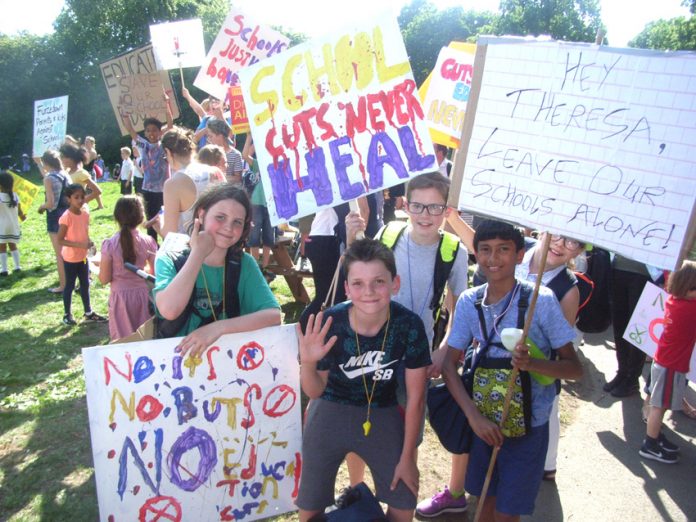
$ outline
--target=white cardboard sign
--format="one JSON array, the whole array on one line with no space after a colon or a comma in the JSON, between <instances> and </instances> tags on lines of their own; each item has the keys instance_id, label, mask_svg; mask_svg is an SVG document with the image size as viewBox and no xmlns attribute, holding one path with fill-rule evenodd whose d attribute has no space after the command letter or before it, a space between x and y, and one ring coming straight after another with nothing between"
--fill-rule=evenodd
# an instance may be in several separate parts
<instances>
[{"instance_id":1,"label":"white cardboard sign","mask_svg":"<svg viewBox=\"0 0 696 522\"><path fill-rule=\"evenodd\" d=\"M167 70L190 67L198 67L203 63L205 52L202 23L200 19L193 19L174 22L169 22L150 26L151 40L158 70Z\"/></svg>"},{"instance_id":2,"label":"white cardboard sign","mask_svg":"<svg viewBox=\"0 0 696 522\"><path fill-rule=\"evenodd\" d=\"M294 510L301 466L301 426L298 353L294 324L221 337L200 359L179 356L175 349L180 339L169 339L86 348L83 353L91 438L101 520L256 520Z\"/></svg>"},{"instance_id":3,"label":"white cardboard sign","mask_svg":"<svg viewBox=\"0 0 696 522\"><path fill-rule=\"evenodd\" d=\"M58 149L62 144L66 134L68 110L68 95L49 99L39 100L34 101L33 149L33 157L39 157L48 149Z\"/></svg>"},{"instance_id":4,"label":"white cardboard sign","mask_svg":"<svg viewBox=\"0 0 696 522\"><path fill-rule=\"evenodd\" d=\"M536 229L548 230L589 242L657 267L674 269L693 213L696 190L696 53L671 53L617 49L591 45L557 42L514 42L503 39L486 40L485 62L459 196L459 208L520 223Z\"/></svg>"},{"instance_id":5,"label":"white cardboard sign","mask_svg":"<svg viewBox=\"0 0 696 522\"><path fill-rule=\"evenodd\" d=\"M631 317L628 327L624 333L623 338L653 358L657 348L657 344L664 328L664 305L669 295L668 293L652 283L647 282ZM696 380L696 350L693 351L690 363L690 369L687 377L692 382Z\"/></svg>"},{"instance_id":6,"label":"white cardboard sign","mask_svg":"<svg viewBox=\"0 0 696 522\"><path fill-rule=\"evenodd\" d=\"M368 21L361 27L348 29L289 49L278 55L239 71L243 95L255 145L263 185L272 224L289 221L407 181L412 177L436 169L432 144L398 24L395 19L387 17Z\"/></svg>"},{"instance_id":7,"label":"white cardboard sign","mask_svg":"<svg viewBox=\"0 0 696 522\"><path fill-rule=\"evenodd\" d=\"M238 71L244 67L273 56L281 52L289 46L290 42L287 37L269 27L261 25L235 8L231 8L214 42L205 58L202 66L194 82L195 86L220 99L224 99L230 86L239 85Z\"/></svg>"}]
</instances>

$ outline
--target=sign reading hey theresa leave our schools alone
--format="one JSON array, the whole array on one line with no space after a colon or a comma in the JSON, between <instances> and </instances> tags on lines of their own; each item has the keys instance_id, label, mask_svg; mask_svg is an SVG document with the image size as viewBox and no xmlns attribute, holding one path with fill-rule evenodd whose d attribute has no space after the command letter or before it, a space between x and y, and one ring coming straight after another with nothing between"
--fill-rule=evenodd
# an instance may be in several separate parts
<instances>
[{"instance_id":1,"label":"sign reading hey theresa leave our schools alone","mask_svg":"<svg viewBox=\"0 0 696 522\"><path fill-rule=\"evenodd\" d=\"M553 42L524 42L507 39L486 39L479 42L474 70L475 80L460 152L453 172L462 190L454 189L459 208L510 220L533 228L557 232L610 249L631 258L663 268L674 268L684 249L693 216L696 187L696 54L617 49L585 44Z\"/></svg>"},{"instance_id":2,"label":"sign reading hey theresa leave our schools alone","mask_svg":"<svg viewBox=\"0 0 696 522\"><path fill-rule=\"evenodd\" d=\"M435 159L417 90L398 25L393 18L375 20L358 29L341 31L333 35L300 45L239 72L246 107L254 141L271 220L275 224L306 215L406 181L435 167Z\"/></svg>"},{"instance_id":3,"label":"sign reading hey theresa leave our schools alone","mask_svg":"<svg viewBox=\"0 0 696 522\"><path fill-rule=\"evenodd\" d=\"M215 40L212 45L194 82L195 86L220 99L224 99L227 93L228 87L239 84L238 71L261 60L274 56L287 48L290 42L287 37L269 27L258 24L236 8L231 8Z\"/></svg>"},{"instance_id":4,"label":"sign reading hey theresa leave our schools alone","mask_svg":"<svg viewBox=\"0 0 696 522\"><path fill-rule=\"evenodd\" d=\"M200 357L182 356L175 350L181 338L136 342L83 349L89 419L100 516L103 522L114 520L258 520L294 510L301 468L301 420L297 345L293 324L255 331L223 336Z\"/></svg>"},{"instance_id":5,"label":"sign reading hey theresa leave our schools alone","mask_svg":"<svg viewBox=\"0 0 696 522\"><path fill-rule=\"evenodd\" d=\"M168 92L172 112L174 120L179 117L179 109L173 91L168 72L164 71L158 72L152 46L149 44L145 46L126 53L100 64L103 79L105 83L111 104L122 135L128 134L119 114L119 105L122 109L124 114L129 114L134 128L138 131L143 130L143 120L148 117L154 117L162 122L166 122L166 104L163 93Z\"/></svg>"},{"instance_id":6,"label":"sign reading hey theresa leave our schools alone","mask_svg":"<svg viewBox=\"0 0 696 522\"><path fill-rule=\"evenodd\" d=\"M32 149L34 158L40 156L47 150L52 148L57 150L63 142L66 133L68 110L68 95L54 98L34 101L34 108L33 145Z\"/></svg>"}]
</instances>

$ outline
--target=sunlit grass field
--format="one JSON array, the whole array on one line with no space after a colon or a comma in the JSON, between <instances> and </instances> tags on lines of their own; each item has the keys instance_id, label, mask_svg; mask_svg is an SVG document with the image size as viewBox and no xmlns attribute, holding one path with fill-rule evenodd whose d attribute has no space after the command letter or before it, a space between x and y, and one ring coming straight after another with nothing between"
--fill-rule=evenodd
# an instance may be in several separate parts
<instances>
[{"instance_id":1,"label":"sunlit grass field","mask_svg":"<svg viewBox=\"0 0 696 522\"><path fill-rule=\"evenodd\" d=\"M28 217L22 225L22 238L20 245L22 271L0 279L0 520L88 521L98 519L98 509L90 443L81 352L83 347L109 343L107 323L81 323L82 305L77 293L73 300L73 312L78 321L78 326L69 327L62 324L63 309L61 296L47 293L58 281L54 255L46 230L45 215L38 215L37 208L43 201L43 187L30 207L24 210ZM91 212L90 236L98 245L118 230L111 214L119 195L118 183L106 182L100 184L106 209ZM271 286L283 308L286 322L294 322L304 306L294 302L283 278L278 277ZM95 277L91 286L92 307L98 313L106 315L109 288L101 285ZM34 171L28 179L41 186L41 177ZM275 520L293 520L295 516L289 515ZM14 267L9 259L10 271Z\"/></svg>"}]
</instances>

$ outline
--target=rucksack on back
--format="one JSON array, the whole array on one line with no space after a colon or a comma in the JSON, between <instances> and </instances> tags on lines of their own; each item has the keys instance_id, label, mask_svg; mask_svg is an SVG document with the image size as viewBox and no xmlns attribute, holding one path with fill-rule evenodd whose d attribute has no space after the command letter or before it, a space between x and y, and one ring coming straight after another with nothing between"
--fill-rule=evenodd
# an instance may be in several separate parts
<instances>
[{"instance_id":1,"label":"rucksack on back","mask_svg":"<svg viewBox=\"0 0 696 522\"><path fill-rule=\"evenodd\" d=\"M578 315L577 328L584 333L602 333L611 325L610 290L610 283L611 263L608 251L595 247L588 256L588 267L585 274L577 273L578 281L578 287L580 291L580 306ZM583 287L591 286L588 297L585 289L585 298L583 298Z\"/></svg>"}]
</instances>

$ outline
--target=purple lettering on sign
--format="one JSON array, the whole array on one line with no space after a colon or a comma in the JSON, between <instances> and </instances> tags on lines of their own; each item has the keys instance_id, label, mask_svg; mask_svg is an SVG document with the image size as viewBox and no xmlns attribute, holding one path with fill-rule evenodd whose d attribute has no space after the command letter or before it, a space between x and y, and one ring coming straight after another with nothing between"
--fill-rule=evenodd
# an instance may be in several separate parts
<instances>
[{"instance_id":1,"label":"purple lettering on sign","mask_svg":"<svg viewBox=\"0 0 696 522\"><path fill-rule=\"evenodd\" d=\"M182 433L172 446L167 459L168 468L170 472L170 479L173 484L185 491L193 492L208 479L213 469L217 463L216 446L212 438L203 430L191 427ZM193 449L198 449L199 453L199 461L197 470L193 473L191 469L186 469L186 474L191 477L185 480L181 478L180 469L181 460L185 453Z\"/></svg>"}]
</instances>

